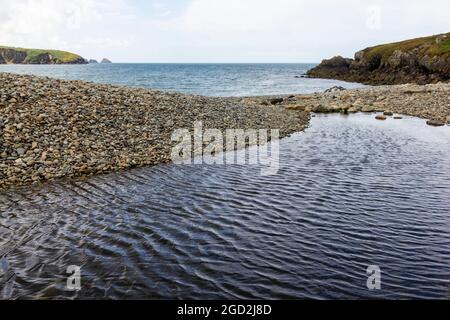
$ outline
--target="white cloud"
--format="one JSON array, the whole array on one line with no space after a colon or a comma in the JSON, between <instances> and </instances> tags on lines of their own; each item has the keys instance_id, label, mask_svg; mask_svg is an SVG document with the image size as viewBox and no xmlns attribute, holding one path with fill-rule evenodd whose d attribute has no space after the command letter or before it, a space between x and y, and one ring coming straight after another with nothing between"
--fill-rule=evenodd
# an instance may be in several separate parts
<instances>
[{"instance_id":1,"label":"white cloud","mask_svg":"<svg viewBox=\"0 0 450 320\"><path fill-rule=\"evenodd\" d=\"M316 61L334 54L350 55L362 47L385 42L450 31L450 20L447 15L450 10L450 0L429 0L425 2L421 0L401 0L397 1L381 0L368 2L355 0L193 0L179 21L180 32L184 32L200 48L217 47L230 53L232 47L238 55L245 56L247 60L258 59L266 55L267 60L290 61Z\"/></svg>"},{"instance_id":2,"label":"white cloud","mask_svg":"<svg viewBox=\"0 0 450 320\"><path fill-rule=\"evenodd\" d=\"M75 51L88 58L107 56L116 61L170 61L174 62L249 61L259 62L268 61L292 62L301 61L317 61L335 54L350 56L357 50L369 45L450 31L450 0L373 0L369 1L347 0L188 0L182 5L177 1L146 0L149 2L127 0L0 0L0 44L33 47L49 47Z\"/></svg>"},{"instance_id":3,"label":"white cloud","mask_svg":"<svg viewBox=\"0 0 450 320\"><path fill-rule=\"evenodd\" d=\"M4 44L26 47L47 47L49 46L67 49L78 46L80 36L88 34L95 33L98 27L109 20L119 18L119 21L127 17L121 14L125 7L125 2L121 0L73 0L69 1L53 0L18 0L14 1L6 0L0 0L0 41ZM111 44L118 43L122 45L124 41L105 38L102 42Z\"/></svg>"}]
</instances>

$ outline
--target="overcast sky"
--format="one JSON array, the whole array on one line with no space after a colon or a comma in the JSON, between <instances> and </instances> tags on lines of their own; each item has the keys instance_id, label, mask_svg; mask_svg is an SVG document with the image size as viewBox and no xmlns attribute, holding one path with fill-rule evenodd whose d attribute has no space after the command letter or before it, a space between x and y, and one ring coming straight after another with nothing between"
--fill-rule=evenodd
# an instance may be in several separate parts
<instances>
[{"instance_id":1,"label":"overcast sky","mask_svg":"<svg viewBox=\"0 0 450 320\"><path fill-rule=\"evenodd\" d=\"M38 48L52 48L76 52L87 58L101 59L107 57L116 62L316 62L335 55L353 56L355 51L376 44L446 32L450 32L450 0L381 0L377 1L351 0L106 0L0 0L0 45L5 45Z\"/></svg>"}]
</instances>

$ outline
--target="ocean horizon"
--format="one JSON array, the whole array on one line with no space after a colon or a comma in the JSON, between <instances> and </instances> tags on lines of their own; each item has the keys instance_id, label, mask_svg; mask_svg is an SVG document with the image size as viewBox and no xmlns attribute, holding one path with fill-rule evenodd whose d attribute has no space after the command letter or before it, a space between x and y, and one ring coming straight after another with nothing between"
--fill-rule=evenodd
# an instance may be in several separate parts
<instances>
[{"instance_id":1,"label":"ocean horizon","mask_svg":"<svg viewBox=\"0 0 450 320\"><path fill-rule=\"evenodd\" d=\"M349 89L362 87L361 84L325 79L311 79L305 77L306 72L318 64L308 63L114 63L112 64L63 65L0 65L0 72L5 72L43 76L67 80L80 80L98 83L147 88L165 91L216 97L236 97L270 95L306 94L324 91L335 86L339 86Z\"/></svg>"}]
</instances>

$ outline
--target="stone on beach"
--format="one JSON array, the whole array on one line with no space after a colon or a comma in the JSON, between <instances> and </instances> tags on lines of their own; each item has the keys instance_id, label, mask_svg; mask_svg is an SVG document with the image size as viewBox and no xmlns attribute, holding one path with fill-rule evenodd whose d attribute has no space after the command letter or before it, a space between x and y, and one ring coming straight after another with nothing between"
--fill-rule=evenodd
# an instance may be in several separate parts
<instances>
[{"instance_id":1,"label":"stone on beach","mask_svg":"<svg viewBox=\"0 0 450 320\"><path fill-rule=\"evenodd\" d=\"M442 121L438 120L429 120L428 122L427 120L427 125L432 126L443 126L446 124Z\"/></svg>"},{"instance_id":2,"label":"stone on beach","mask_svg":"<svg viewBox=\"0 0 450 320\"><path fill-rule=\"evenodd\" d=\"M283 103L284 99L282 98L276 98L272 99L269 101L271 105L277 105Z\"/></svg>"},{"instance_id":3,"label":"stone on beach","mask_svg":"<svg viewBox=\"0 0 450 320\"><path fill-rule=\"evenodd\" d=\"M372 106L367 106L363 107L361 111L367 113L371 113L376 111L374 107Z\"/></svg>"}]
</instances>

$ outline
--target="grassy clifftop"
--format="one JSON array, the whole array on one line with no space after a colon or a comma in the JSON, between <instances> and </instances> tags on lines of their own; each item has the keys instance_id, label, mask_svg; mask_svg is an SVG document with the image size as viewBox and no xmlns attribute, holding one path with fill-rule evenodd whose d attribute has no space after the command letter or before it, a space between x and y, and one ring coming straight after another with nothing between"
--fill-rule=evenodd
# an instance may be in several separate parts
<instances>
[{"instance_id":1,"label":"grassy clifftop","mask_svg":"<svg viewBox=\"0 0 450 320\"><path fill-rule=\"evenodd\" d=\"M388 61L391 56L397 51L406 52L411 52L415 51L418 55L433 57L450 56L450 32L445 34L437 35L427 37L419 38L398 42L371 47L364 50L363 51L366 58L370 59L376 56L380 56L382 61L383 62Z\"/></svg>"},{"instance_id":2,"label":"grassy clifftop","mask_svg":"<svg viewBox=\"0 0 450 320\"><path fill-rule=\"evenodd\" d=\"M434 83L441 81L450 81L450 33L443 34L386 44L370 47L356 53L354 59L347 59L338 56L328 60L324 60L320 65L308 72L308 76L319 78L329 78L375 85L392 84L417 83L419 84Z\"/></svg>"},{"instance_id":3,"label":"grassy clifftop","mask_svg":"<svg viewBox=\"0 0 450 320\"><path fill-rule=\"evenodd\" d=\"M0 46L0 63L13 64L79 64L86 63L85 59L80 56L76 54L64 51L56 50L35 49L19 48L3 46Z\"/></svg>"}]
</instances>

